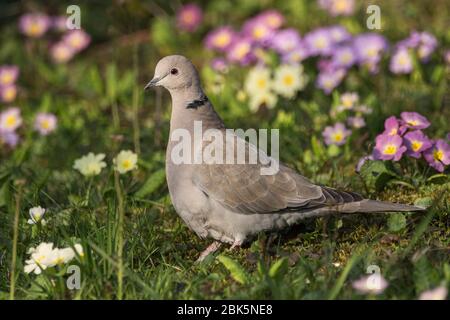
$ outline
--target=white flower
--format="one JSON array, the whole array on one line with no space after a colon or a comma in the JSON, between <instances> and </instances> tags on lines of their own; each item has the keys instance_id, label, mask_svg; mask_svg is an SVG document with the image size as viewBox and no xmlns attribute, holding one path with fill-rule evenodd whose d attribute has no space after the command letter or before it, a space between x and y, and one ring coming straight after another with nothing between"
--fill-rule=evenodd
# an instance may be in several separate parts
<instances>
[{"instance_id":1,"label":"white flower","mask_svg":"<svg viewBox=\"0 0 450 320\"><path fill-rule=\"evenodd\" d=\"M262 67L253 67L249 72L245 81L244 87L246 91L250 97L256 94L260 94L264 92L268 92L271 87L271 77L270 70L266 68Z\"/></svg>"},{"instance_id":2,"label":"white flower","mask_svg":"<svg viewBox=\"0 0 450 320\"><path fill-rule=\"evenodd\" d=\"M359 97L357 93L353 92L347 92L349 93L344 93L340 98L340 104L337 108L337 112L341 112L345 110L349 110L353 109L358 102L359 101Z\"/></svg>"},{"instance_id":3,"label":"white flower","mask_svg":"<svg viewBox=\"0 0 450 320\"><path fill-rule=\"evenodd\" d=\"M46 211L47 210L39 206L38 207L34 207L29 210L30 219L28 219L27 223L30 224L35 224L40 223L43 225L47 224L46 223L45 219L43 219L43 217Z\"/></svg>"},{"instance_id":4,"label":"white flower","mask_svg":"<svg viewBox=\"0 0 450 320\"><path fill-rule=\"evenodd\" d=\"M58 258L59 253L57 248L53 248L53 243L48 243L42 242L39 246L35 248L33 247L28 250L28 252L31 256L30 255L30 259L25 261L26 264L24 268L25 273L33 272L36 274L40 274L44 270L49 267L51 267L55 265Z\"/></svg>"},{"instance_id":5,"label":"white flower","mask_svg":"<svg viewBox=\"0 0 450 320\"><path fill-rule=\"evenodd\" d=\"M377 295L380 294L387 288L388 284L382 275L378 273L375 273L370 275L363 277L356 281L352 283L353 288L362 294L373 294Z\"/></svg>"},{"instance_id":6,"label":"white flower","mask_svg":"<svg viewBox=\"0 0 450 320\"><path fill-rule=\"evenodd\" d=\"M297 92L305 87L307 80L306 76L303 73L303 66L299 64L293 65L281 65L275 70L275 74L273 87L274 91L283 96L287 98L293 98Z\"/></svg>"},{"instance_id":7,"label":"white flower","mask_svg":"<svg viewBox=\"0 0 450 320\"><path fill-rule=\"evenodd\" d=\"M88 153L90 154L84 156L79 159L75 160L73 168L77 170L82 174L85 176L91 176L98 175L105 166L106 168L106 163L103 161L101 161L105 158L105 154L100 154L96 155L92 153Z\"/></svg>"},{"instance_id":8,"label":"white flower","mask_svg":"<svg viewBox=\"0 0 450 320\"><path fill-rule=\"evenodd\" d=\"M269 91L261 91L263 92L255 93L250 96L249 106L252 111L254 112L258 111L259 107L262 105L264 105L269 109L273 108L276 105L277 101L277 96Z\"/></svg>"},{"instance_id":9,"label":"white flower","mask_svg":"<svg viewBox=\"0 0 450 320\"><path fill-rule=\"evenodd\" d=\"M116 157L113 161L116 170L121 174L128 172L137 168L137 164L138 156L134 152L127 150L122 150Z\"/></svg>"},{"instance_id":10,"label":"white flower","mask_svg":"<svg viewBox=\"0 0 450 320\"><path fill-rule=\"evenodd\" d=\"M445 300L447 296L448 292L446 287L444 286L439 286L439 287L422 292L419 297L419 300Z\"/></svg>"}]
</instances>

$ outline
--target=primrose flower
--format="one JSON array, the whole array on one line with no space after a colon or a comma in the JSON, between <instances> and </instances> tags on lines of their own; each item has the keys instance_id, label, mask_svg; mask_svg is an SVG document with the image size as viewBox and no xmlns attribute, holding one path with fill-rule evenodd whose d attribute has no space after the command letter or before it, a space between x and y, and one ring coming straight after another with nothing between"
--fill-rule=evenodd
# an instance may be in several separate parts
<instances>
[{"instance_id":1,"label":"primrose flower","mask_svg":"<svg viewBox=\"0 0 450 320\"><path fill-rule=\"evenodd\" d=\"M19 137L17 133L16 132L12 132L4 131L0 130L0 144L5 144L9 146L10 147L14 147L18 144L19 140Z\"/></svg>"},{"instance_id":2,"label":"primrose flower","mask_svg":"<svg viewBox=\"0 0 450 320\"><path fill-rule=\"evenodd\" d=\"M0 132L12 132L16 130L22 124L22 120L20 112L20 109L16 107L11 107L0 113Z\"/></svg>"},{"instance_id":3,"label":"primrose flower","mask_svg":"<svg viewBox=\"0 0 450 320\"><path fill-rule=\"evenodd\" d=\"M275 74L273 83L273 87L274 91L283 96L287 98L293 98L297 92L305 87L307 79L303 72L303 66L299 64L297 65L281 65L275 70Z\"/></svg>"},{"instance_id":4,"label":"primrose flower","mask_svg":"<svg viewBox=\"0 0 450 320\"><path fill-rule=\"evenodd\" d=\"M64 42L59 42L55 44L50 48L50 54L54 62L59 63L65 63L72 59L75 54L75 52L73 48Z\"/></svg>"},{"instance_id":5,"label":"primrose flower","mask_svg":"<svg viewBox=\"0 0 450 320\"><path fill-rule=\"evenodd\" d=\"M392 136L397 135L402 135L406 129L404 126L400 127L400 123L399 122L395 116L390 116L392 117L387 118L384 123L385 130L383 133L384 135L388 135Z\"/></svg>"},{"instance_id":6,"label":"primrose flower","mask_svg":"<svg viewBox=\"0 0 450 320\"><path fill-rule=\"evenodd\" d=\"M258 15L258 19L268 26L270 28L274 30L279 28L283 25L284 21L284 17L279 11L270 9L262 12Z\"/></svg>"},{"instance_id":7,"label":"primrose flower","mask_svg":"<svg viewBox=\"0 0 450 320\"><path fill-rule=\"evenodd\" d=\"M333 126L327 126L324 130L322 134L325 140L325 144L330 145L335 145L339 146L342 145L346 142L347 137L351 134L351 130L347 129L344 124L341 123L337 123Z\"/></svg>"},{"instance_id":8,"label":"primrose flower","mask_svg":"<svg viewBox=\"0 0 450 320\"><path fill-rule=\"evenodd\" d=\"M338 86L343 79L346 73L344 69L336 69L330 68L327 70L321 71L318 76L316 83L317 87L321 88L327 94L331 93L331 92L334 88Z\"/></svg>"},{"instance_id":9,"label":"primrose flower","mask_svg":"<svg viewBox=\"0 0 450 320\"><path fill-rule=\"evenodd\" d=\"M432 289L428 290L421 293L419 297L419 300L445 300L447 296L448 292L446 287L443 285Z\"/></svg>"},{"instance_id":10,"label":"primrose flower","mask_svg":"<svg viewBox=\"0 0 450 320\"><path fill-rule=\"evenodd\" d=\"M356 61L356 56L354 50L352 46L340 46L333 51L332 56L331 64L336 68L342 67L347 68L351 67Z\"/></svg>"},{"instance_id":11,"label":"primrose flower","mask_svg":"<svg viewBox=\"0 0 450 320\"><path fill-rule=\"evenodd\" d=\"M19 73L19 69L17 66L11 65L3 65L1 66L0 67L0 87L5 86L11 85L15 83L18 77Z\"/></svg>"},{"instance_id":12,"label":"primrose flower","mask_svg":"<svg viewBox=\"0 0 450 320\"><path fill-rule=\"evenodd\" d=\"M131 171L137 168L138 155L133 152L128 150L122 150L116 157L113 161L116 170L121 174L123 174L129 171Z\"/></svg>"},{"instance_id":13,"label":"primrose flower","mask_svg":"<svg viewBox=\"0 0 450 320\"><path fill-rule=\"evenodd\" d=\"M73 168L79 171L82 175L87 176L94 176L100 174L101 170L106 167L106 163L102 160L105 158L105 154L98 154L96 155L92 152L84 156L79 159L75 160Z\"/></svg>"},{"instance_id":14,"label":"primrose flower","mask_svg":"<svg viewBox=\"0 0 450 320\"><path fill-rule=\"evenodd\" d=\"M414 131L411 131L405 134L403 138L404 138L404 142L408 150L407 149L407 154L415 158L420 158L422 152L428 149L432 146L432 143L428 138L422 131L418 130Z\"/></svg>"},{"instance_id":15,"label":"primrose flower","mask_svg":"<svg viewBox=\"0 0 450 320\"><path fill-rule=\"evenodd\" d=\"M17 95L17 88L15 84L9 84L11 85L1 86L0 87L0 101L2 101L4 103L9 103L15 100L15 99Z\"/></svg>"},{"instance_id":16,"label":"primrose flower","mask_svg":"<svg viewBox=\"0 0 450 320\"><path fill-rule=\"evenodd\" d=\"M34 125L34 128L42 135L47 135L55 130L57 126L57 118L54 114L48 113L39 113L36 117Z\"/></svg>"},{"instance_id":17,"label":"primrose flower","mask_svg":"<svg viewBox=\"0 0 450 320\"><path fill-rule=\"evenodd\" d=\"M401 47L396 50L396 52L392 55L389 66L390 71L396 74L406 74L410 73L413 69L413 61L411 56L407 48L403 47Z\"/></svg>"},{"instance_id":18,"label":"primrose flower","mask_svg":"<svg viewBox=\"0 0 450 320\"><path fill-rule=\"evenodd\" d=\"M450 164L450 147L448 143L442 139L438 139L434 144L434 145L423 153L424 157L430 166L437 170L439 172L443 172L446 166Z\"/></svg>"},{"instance_id":19,"label":"primrose flower","mask_svg":"<svg viewBox=\"0 0 450 320\"><path fill-rule=\"evenodd\" d=\"M27 220L27 223L30 224L35 224L40 223L43 225L47 224L46 223L45 219L43 219L43 217L46 211L47 210L39 206L38 207L34 207L29 210L30 219Z\"/></svg>"},{"instance_id":20,"label":"primrose flower","mask_svg":"<svg viewBox=\"0 0 450 320\"><path fill-rule=\"evenodd\" d=\"M270 47L280 54L285 54L291 52L295 49L299 47L301 43L301 39L298 31L292 28L288 28L290 29L285 29L277 31L274 35L270 41Z\"/></svg>"},{"instance_id":21,"label":"primrose flower","mask_svg":"<svg viewBox=\"0 0 450 320\"><path fill-rule=\"evenodd\" d=\"M278 100L276 95L270 91L268 90L264 90L266 91L261 91L257 92L250 96L249 107L251 111L256 112L258 111L261 106L265 106L266 108L270 109L274 108Z\"/></svg>"},{"instance_id":22,"label":"primrose flower","mask_svg":"<svg viewBox=\"0 0 450 320\"><path fill-rule=\"evenodd\" d=\"M25 14L20 17L19 24L20 31L27 36L35 38L39 38L40 37L47 32L51 24L50 18L47 15L38 13L28 13L30 14Z\"/></svg>"},{"instance_id":23,"label":"primrose flower","mask_svg":"<svg viewBox=\"0 0 450 320\"><path fill-rule=\"evenodd\" d=\"M331 16L347 16L351 15L354 11L354 7L355 5L354 0L318 0L319 6L323 9L327 11Z\"/></svg>"},{"instance_id":24,"label":"primrose flower","mask_svg":"<svg viewBox=\"0 0 450 320\"><path fill-rule=\"evenodd\" d=\"M235 40L228 50L227 53L227 59L232 62L237 62L243 65L247 65L254 60L254 56L252 53L252 42L248 39L244 38L240 38Z\"/></svg>"},{"instance_id":25,"label":"primrose flower","mask_svg":"<svg viewBox=\"0 0 450 320\"><path fill-rule=\"evenodd\" d=\"M359 101L359 97L357 93L355 92L347 92L343 94L342 94L340 98L340 104L337 108L339 112L346 110L350 110L354 108L358 102Z\"/></svg>"},{"instance_id":26,"label":"primrose flower","mask_svg":"<svg viewBox=\"0 0 450 320\"><path fill-rule=\"evenodd\" d=\"M418 113L414 112L402 112L400 115L403 122L406 126L407 127L411 129L424 129L430 126L430 122L423 116Z\"/></svg>"},{"instance_id":27,"label":"primrose flower","mask_svg":"<svg viewBox=\"0 0 450 320\"><path fill-rule=\"evenodd\" d=\"M398 135L390 135L382 134L377 136L376 141L376 145L374 149L373 154L374 159L379 160L390 160L399 161L407 148L402 145L403 139Z\"/></svg>"},{"instance_id":28,"label":"primrose flower","mask_svg":"<svg viewBox=\"0 0 450 320\"><path fill-rule=\"evenodd\" d=\"M377 72L378 67L378 63L381 59L382 53L387 49L387 43L386 39L382 36L376 33L366 33L358 35L354 39L353 44L357 59L358 63L362 66L367 66L372 73Z\"/></svg>"},{"instance_id":29,"label":"primrose flower","mask_svg":"<svg viewBox=\"0 0 450 320\"><path fill-rule=\"evenodd\" d=\"M357 280L352 283L352 287L359 293L364 294L373 294L377 295L383 293L387 287L388 283L382 275L378 273L376 273L363 277Z\"/></svg>"},{"instance_id":30,"label":"primrose flower","mask_svg":"<svg viewBox=\"0 0 450 320\"><path fill-rule=\"evenodd\" d=\"M33 272L36 274L41 274L41 272L49 267L55 267L58 256L58 249L53 247L53 243L46 243L44 242L40 244L35 248L33 247L28 250L28 253L31 255L29 260L26 260L24 270L25 273L29 273Z\"/></svg>"},{"instance_id":31,"label":"primrose flower","mask_svg":"<svg viewBox=\"0 0 450 320\"><path fill-rule=\"evenodd\" d=\"M210 49L214 49L219 51L226 52L227 50L233 42L236 37L236 34L231 27L225 26L216 29L208 33L205 39L205 43L206 47Z\"/></svg>"},{"instance_id":32,"label":"primrose flower","mask_svg":"<svg viewBox=\"0 0 450 320\"><path fill-rule=\"evenodd\" d=\"M246 22L243 27L243 32L244 36L255 41L257 43L263 44L267 44L272 37L274 33L273 34L273 29L269 27L266 23L257 17L252 19L251 19Z\"/></svg>"},{"instance_id":33,"label":"primrose flower","mask_svg":"<svg viewBox=\"0 0 450 320\"><path fill-rule=\"evenodd\" d=\"M71 48L76 52L82 51L84 49L88 46L91 40L91 37L83 30L79 29L75 29L75 30L68 31L62 38L62 42Z\"/></svg>"},{"instance_id":34,"label":"primrose flower","mask_svg":"<svg viewBox=\"0 0 450 320\"><path fill-rule=\"evenodd\" d=\"M417 49L418 51L418 55L420 60L426 62L437 47L437 41L435 37L431 34L426 32L422 32L421 34L420 32L420 40L419 45Z\"/></svg>"},{"instance_id":35,"label":"primrose flower","mask_svg":"<svg viewBox=\"0 0 450 320\"><path fill-rule=\"evenodd\" d=\"M347 120L347 123L352 127L357 129L365 127L366 124L364 118L357 116L353 117L349 117Z\"/></svg>"},{"instance_id":36,"label":"primrose flower","mask_svg":"<svg viewBox=\"0 0 450 320\"><path fill-rule=\"evenodd\" d=\"M271 74L270 70L267 68L258 66L251 69L248 74L244 83L244 87L247 93L251 96L261 92L269 91L272 87Z\"/></svg>"},{"instance_id":37,"label":"primrose flower","mask_svg":"<svg viewBox=\"0 0 450 320\"><path fill-rule=\"evenodd\" d=\"M202 22L203 18L203 13L201 8L195 4L191 3L185 5L181 7L177 14L177 24L180 29L184 31L191 32L195 32L198 28Z\"/></svg>"},{"instance_id":38,"label":"primrose flower","mask_svg":"<svg viewBox=\"0 0 450 320\"><path fill-rule=\"evenodd\" d=\"M328 55L332 50L333 41L332 40L330 34L328 30L324 28L318 28L306 34L304 38L305 43L311 55L315 56L316 55Z\"/></svg>"}]
</instances>

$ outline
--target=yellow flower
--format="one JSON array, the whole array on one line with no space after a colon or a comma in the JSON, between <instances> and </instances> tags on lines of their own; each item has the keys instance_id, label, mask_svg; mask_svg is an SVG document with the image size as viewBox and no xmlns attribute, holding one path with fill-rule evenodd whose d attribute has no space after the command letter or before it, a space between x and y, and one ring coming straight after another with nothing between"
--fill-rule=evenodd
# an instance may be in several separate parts
<instances>
[{"instance_id":1,"label":"yellow flower","mask_svg":"<svg viewBox=\"0 0 450 320\"><path fill-rule=\"evenodd\" d=\"M106 163L103 161L101 161L105 158L105 154L100 154L96 155L92 153L90 153L87 155L82 157L82 158L75 160L73 168L77 170L82 174L85 176L94 176L99 174L104 167L106 167Z\"/></svg>"},{"instance_id":2,"label":"yellow flower","mask_svg":"<svg viewBox=\"0 0 450 320\"><path fill-rule=\"evenodd\" d=\"M137 164L138 156L134 152L127 150L122 150L116 157L113 161L116 170L121 174L123 174L129 171L133 170L137 168Z\"/></svg>"}]
</instances>

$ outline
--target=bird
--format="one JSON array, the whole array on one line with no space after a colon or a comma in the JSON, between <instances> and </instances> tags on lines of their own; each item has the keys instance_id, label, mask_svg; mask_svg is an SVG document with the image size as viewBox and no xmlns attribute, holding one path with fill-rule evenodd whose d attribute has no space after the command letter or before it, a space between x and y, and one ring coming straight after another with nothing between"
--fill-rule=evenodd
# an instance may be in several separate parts
<instances>
[{"instance_id":1,"label":"bird","mask_svg":"<svg viewBox=\"0 0 450 320\"><path fill-rule=\"evenodd\" d=\"M340 214L411 211L422 211L426 208L409 205L366 199L354 192L342 191L329 187L315 184L293 169L274 158L236 134L230 133L204 92L197 69L189 59L181 55L170 55L161 59L156 65L153 79L143 89L161 86L169 91L172 104L170 122L169 141L167 145L165 166L167 183L172 203L177 213L190 229L203 239L214 240L199 256L197 261L201 261L220 248L222 243L231 244L230 250L239 247L255 238L260 232L279 232L308 218ZM233 149L228 155L233 162L211 160L224 160L224 156L215 158L216 154L220 155L230 145L244 146L244 156L258 155L261 159L253 163L235 161L239 156L239 147ZM197 125L204 132L209 132L211 136L218 136L216 140L224 143L213 143L214 139L194 138ZM277 171L270 174L262 174L263 170L269 168L273 163L277 163ZM190 139L181 143L181 137ZM201 154L205 157L198 161ZM204 152L209 148L209 153Z\"/></svg>"}]
</instances>

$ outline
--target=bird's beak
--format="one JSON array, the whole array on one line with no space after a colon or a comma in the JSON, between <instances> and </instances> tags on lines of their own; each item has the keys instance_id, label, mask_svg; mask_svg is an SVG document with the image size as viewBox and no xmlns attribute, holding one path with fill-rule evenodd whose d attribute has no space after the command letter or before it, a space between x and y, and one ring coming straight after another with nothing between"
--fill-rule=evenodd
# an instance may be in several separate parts
<instances>
[{"instance_id":1,"label":"bird's beak","mask_svg":"<svg viewBox=\"0 0 450 320\"><path fill-rule=\"evenodd\" d=\"M158 77L156 77L152 79L144 88L144 90L148 90L148 89L157 85L157 83L162 79Z\"/></svg>"}]
</instances>

